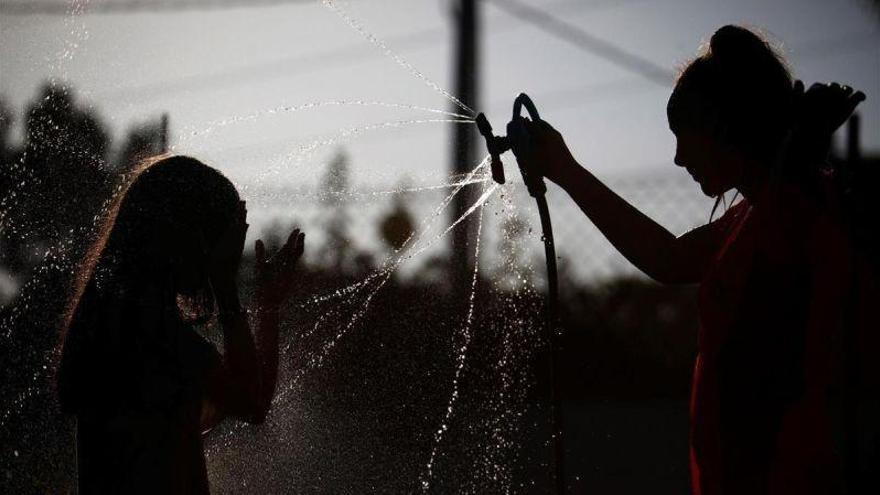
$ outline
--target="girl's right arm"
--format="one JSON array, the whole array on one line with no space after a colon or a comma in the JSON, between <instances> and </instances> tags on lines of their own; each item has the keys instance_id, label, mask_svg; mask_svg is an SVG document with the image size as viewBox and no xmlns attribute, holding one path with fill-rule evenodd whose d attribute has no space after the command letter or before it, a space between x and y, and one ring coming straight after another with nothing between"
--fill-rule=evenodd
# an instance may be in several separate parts
<instances>
[{"instance_id":1,"label":"girl's right arm","mask_svg":"<svg viewBox=\"0 0 880 495\"><path fill-rule=\"evenodd\" d=\"M259 424L265 420L271 405L277 382L279 359L279 309L288 299L296 287L296 265L304 250L304 235L296 228L281 249L268 259L262 241L258 240L255 246L258 320L256 335L252 334L248 320L240 305L237 286L234 279L228 277L215 280L214 286L223 325L225 356L212 367L208 379L208 403L203 405L203 429L209 429L227 413L251 423Z\"/></svg>"},{"instance_id":2,"label":"girl's right arm","mask_svg":"<svg viewBox=\"0 0 880 495\"><path fill-rule=\"evenodd\" d=\"M541 170L546 177L563 188L616 249L634 265L654 280L667 284L683 284L696 283L700 281L720 242L719 229L711 223L677 237L623 199L577 162L571 154L560 133L543 120L528 123L530 133L534 141L535 170Z\"/></svg>"}]
</instances>

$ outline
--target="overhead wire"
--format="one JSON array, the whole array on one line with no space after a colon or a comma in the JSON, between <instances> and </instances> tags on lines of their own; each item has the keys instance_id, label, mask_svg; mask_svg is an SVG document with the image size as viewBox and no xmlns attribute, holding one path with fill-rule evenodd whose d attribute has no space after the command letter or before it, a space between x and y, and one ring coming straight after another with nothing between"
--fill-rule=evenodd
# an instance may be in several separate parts
<instances>
[{"instance_id":1,"label":"overhead wire","mask_svg":"<svg viewBox=\"0 0 880 495\"><path fill-rule=\"evenodd\" d=\"M307 73L345 65L375 55L376 51L359 43L313 55L299 56L212 73L188 76L174 81L154 83L116 91L105 96L109 100L128 99L135 95L138 103L147 98L162 97L196 88L201 91L291 75L297 73ZM556 18L562 13L613 7L639 2L645 0L629 0L623 3L590 3L574 2L551 14L518 0L487 0L502 11L555 36L575 44L586 51L629 70L653 83L667 87L673 82L673 72L645 58L626 51L614 43L597 37L570 23ZM101 13L186 10L205 8L227 8L292 4L318 3L314 0L156 0L152 1L135 0L113 2L87 3L84 13ZM810 41L786 50L796 57L820 57L844 52L857 51L876 46L873 42L877 36L873 33L857 33L829 40ZM596 83L574 88L568 88L537 94L543 99L562 100L580 94L593 94L600 90L606 98L621 98L633 93L646 91L650 88L630 80ZM388 43L399 49L411 49L426 46L439 40L446 33L444 28L428 28L389 38ZM0 2L0 13L27 13L70 14L70 5L57 2ZM544 107L555 107L560 101L544 103Z\"/></svg>"},{"instance_id":2,"label":"overhead wire","mask_svg":"<svg viewBox=\"0 0 880 495\"><path fill-rule=\"evenodd\" d=\"M253 64L224 71L188 76L173 81L153 83L124 89L108 94L106 98L113 100L136 98L139 103L146 98L154 98L188 91L195 87L201 91L226 87L274 78L288 77L341 66L379 55L369 47L358 44L325 51L318 54L290 57L260 64ZM610 41L600 39L567 22L558 20L557 16L569 12L616 7L639 2L644 0L630 0L623 3L571 3L551 14L527 5L518 0L489 0L503 11L544 30L552 30L552 34L574 41L573 34L576 30L578 43L587 40L590 53L611 55L610 61L619 64L633 62L628 57L636 57L641 65L636 72L651 81L668 87L674 79L672 71L641 57L627 52ZM848 51L862 50L873 45L876 37L873 33L847 34L837 39L809 42L793 51L794 56L820 56ZM389 38L388 43L398 49L414 49L429 45L441 39L447 32L442 28L428 28ZM143 10L154 7L171 9L171 5L187 5L214 6L215 8L252 5L239 0L215 0L196 2L105 2L94 6L126 5ZM255 0L256 6L292 3L305 3L305 0ZM556 29L560 23L566 25L561 32ZM620 54L626 54L625 59L613 58ZM588 44L597 40L602 45ZM49 2L39 2L35 5L45 5ZM0 4L1 7L16 4Z\"/></svg>"},{"instance_id":3,"label":"overhead wire","mask_svg":"<svg viewBox=\"0 0 880 495\"><path fill-rule=\"evenodd\" d=\"M529 23L556 37L566 41L588 52L627 70L663 86L670 86L673 80L673 72L666 68L655 63L648 59L630 52L613 43L592 34L566 21L561 20L542 10L517 0L490 0L491 4L513 16Z\"/></svg>"},{"instance_id":4,"label":"overhead wire","mask_svg":"<svg viewBox=\"0 0 880 495\"><path fill-rule=\"evenodd\" d=\"M196 10L215 10L242 7L269 6L277 6L289 4L296 4L315 3L315 0L201 0L197 1L189 0L141 0L93 2L81 1L72 3L52 1L21 1L0 3L0 14L22 16L33 15L61 16L70 14L73 7L83 8L82 14L124 14L136 12L177 11Z\"/></svg>"},{"instance_id":5,"label":"overhead wire","mask_svg":"<svg viewBox=\"0 0 880 495\"><path fill-rule=\"evenodd\" d=\"M112 99L135 99L140 102L145 98L152 98L187 91L191 88L196 88L200 91L227 87L240 84L247 84L252 81L264 81L268 78L288 77L345 66L353 62L359 62L368 58L381 57L382 53L361 42L311 55L288 57L268 62L263 62L212 73L189 76L172 81L153 83L136 87L125 88L107 95ZM447 30L440 27L419 30L386 39L386 43L397 50L421 48L441 40L447 35ZM614 8L629 4L641 2L646 0L627 0L613 3L605 2L597 3L569 2L565 1L551 2L550 5L565 4L556 10L556 15L601 9ZM493 32L500 32L515 28L515 26L507 26Z\"/></svg>"}]
</instances>

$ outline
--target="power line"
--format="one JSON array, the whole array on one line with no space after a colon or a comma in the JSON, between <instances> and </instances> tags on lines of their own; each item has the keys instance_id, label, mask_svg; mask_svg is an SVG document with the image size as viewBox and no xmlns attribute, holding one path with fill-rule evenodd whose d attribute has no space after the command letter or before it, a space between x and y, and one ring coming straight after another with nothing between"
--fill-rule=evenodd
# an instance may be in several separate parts
<instances>
[{"instance_id":1,"label":"power line","mask_svg":"<svg viewBox=\"0 0 880 495\"><path fill-rule=\"evenodd\" d=\"M315 0L203 0L199 1L189 0L149 0L107 1L96 3L81 0L72 4L50 1L44 1L12 2L0 3L0 14L7 15L49 15L53 16L95 14L110 14L142 12L197 10L213 10L240 7L265 6L311 3Z\"/></svg>"},{"instance_id":2,"label":"power line","mask_svg":"<svg viewBox=\"0 0 880 495\"><path fill-rule=\"evenodd\" d=\"M110 99L131 98L136 95L138 100L184 92L194 88L202 91L249 83L256 80L263 80L308 73L329 68L345 66L378 55L372 46L359 43L315 54L284 58L267 63L255 64L224 71L190 76L174 80L127 88L111 94ZM417 31L392 38L388 40L396 48L416 48L430 44L445 34L445 30L438 28Z\"/></svg>"},{"instance_id":3,"label":"power line","mask_svg":"<svg viewBox=\"0 0 880 495\"><path fill-rule=\"evenodd\" d=\"M818 58L845 53L856 52L866 50L875 50L880 46L877 42L880 38L880 34L873 32L864 32L862 33L849 33L837 38L812 40L789 47L784 45L784 52L787 57L794 58Z\"/></svg>"},{"instance_id":4,"label":"power line","mask_svg":"<svg viewBox=\"0 0 880 495\"><path fill-rule=\"evenodd\" d=\"M662 88L652 85L640 78L630 78L587 84L574 87L555 89L544 92L535 92L534 96L542 108L571 108L600 100L620 99ZM806 60L877 49L877 34L869 32L863 33L849 33L836 38L810 40L784 47L784 53L788 59L796 58ZM489 109L507 109L510 104L509 98L491 102Z\"/></svg>"},{"instance_id":5,"label":"power line","mask_svg":"<svg viewBox=\"0 0 880 495\"><path fill-rule=\"evenodd\" d=\"M270 79L286 77L344 66L348 64L383 55L370 45L359 43L315 54L290 57L269 62L249 65L207 74L196 75L123 89L108 95L110 99L128 99L137 98L140 102L145 98L153 98L186 92L192 89L202 91L216 89ZM386 39L386 44L397 50L422 48L443 39L448 34L446 29L438 27L424 29ZM619 0L615 3L588 3L560 1L561 6L556 14L612 8L625 4L637 3L645 0ZM501 30L496 28L493 33L510 30L515 26L502 26ZM550 6L558 4L554 1Z\"/></svg>"},{"instance_id":6,"label":"power line","mask_svg":"<svg viewBox=\"0 0 880 495\"><path fill-rule=\"evenodd\" d=\"M584 50L632 72L636 73L662 86L669 86L673 80L673 75L671 71L645 58L628 52L614 44L586 32L578 27L554 17L541 10L516 0L491 0L494 5L504 11Z\"/></svg>"}]
</instances>

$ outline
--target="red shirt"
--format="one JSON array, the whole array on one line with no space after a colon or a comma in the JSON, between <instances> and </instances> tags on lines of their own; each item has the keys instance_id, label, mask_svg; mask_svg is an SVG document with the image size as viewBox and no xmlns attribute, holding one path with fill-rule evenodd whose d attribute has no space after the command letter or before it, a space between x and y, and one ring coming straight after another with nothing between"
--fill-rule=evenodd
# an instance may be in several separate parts
<instances>
[{"instance_id":1,"label":"red shirt","mask_svg":"<svg viewBox=\"0 0 880 495\"><path fill-rule=\"evenodd\" d=\"M837 299L844 287L848 263L844 237L817 202L795 187L778 184L767 188L752 205L745 200L730 209L722 218L712 224L722 242L701 284L699 295L700 327L698 353L693 377L691 401L691 468L693 492L702 495L729 494L836 493L840 491L840 468L832 437L832 424L826 405L833 364L831 341L839 323Z\"/></svg>"}]
</instances>

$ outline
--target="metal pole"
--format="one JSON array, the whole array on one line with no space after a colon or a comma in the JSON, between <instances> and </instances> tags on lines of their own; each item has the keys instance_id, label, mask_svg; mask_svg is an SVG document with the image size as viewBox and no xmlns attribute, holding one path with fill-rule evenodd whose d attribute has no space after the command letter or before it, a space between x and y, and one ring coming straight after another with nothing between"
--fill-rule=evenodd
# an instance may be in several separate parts
<instances>
[{"instance_id":1,"label":"metal pole","mask_svg":"<svg viewBox=\"0 0 880 495\"><path fill-rule=\"evenodd\" d=\"M859 278L854 266L850 278L850 288L845 307L845 314L843 322L842 357L844 374L843 395L843 426L844 444L843 448L844 472L847 493L863 493L863 480L860 466L859 429L859 404L861 363L859 359L857 319ZM850 117L847 127L847 168L850 174L855 174L860 164L860 123L859 116L855 114Z\"/></svg>"},{"instance_id":2,"label":"metal pole","mask_svg":"<svg viewBox=\"0 0 880 495\"><path fill-rule=\"evenodd\" d=\"M470 108L477 108L477 86L478 78L477 63L478 13L477 0L459 0L453 9L454 25L454 46L455 88L457 97ZM470 243L474 241L476 225L469 217L461 223L452 233L450 266L454 289L464 289L469 283L475 261ZM475 157L476 129L469 125L454 125L451 155L451 170L453 174L465 174L475 165ZM452 214L453 220L462 216L476 198L476 186L466 186L454 199L452 205ZM459 108L455 107L452 111L459 112Z\"/></svg>"},{"instance_id":3,"label":"metal pole","mask_svg":"<svg viewBox=\"0 0 880 495\"><path fill-rule=\"evenodd\" d=\"M169 149L168 144L169 114L167 112L162 114L160 124L160 149L161 153L167 153Z\"/></svg>"}]
</instances>

